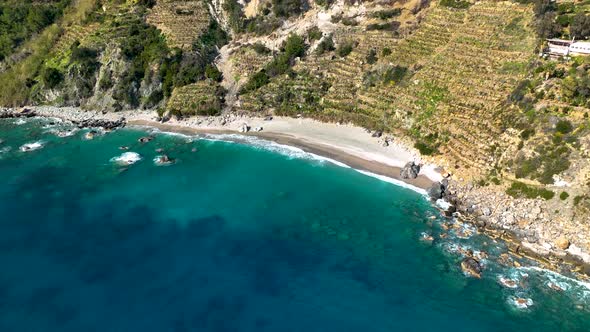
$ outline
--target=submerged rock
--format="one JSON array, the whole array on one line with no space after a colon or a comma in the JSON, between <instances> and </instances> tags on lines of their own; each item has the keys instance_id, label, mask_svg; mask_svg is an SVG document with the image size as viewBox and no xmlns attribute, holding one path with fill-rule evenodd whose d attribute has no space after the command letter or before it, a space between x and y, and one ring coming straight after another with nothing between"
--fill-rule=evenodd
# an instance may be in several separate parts
<instances>
[{"instance_id":1,"label":"submerged rock","mask_svg":"<svg viewBox=\"0 0 590 332\"><path fill-rule=\"evenodd\" d=\"M412 161L407 163L406 164L401 170L400 173L400 177L403 179L413 179L417 178L421 168L421 166Z\"/></svg>"},{"instance_id":2,"label":"submerged rock","mask_svg":"<svg viewBox=\"0 0 590 332\"><path fill-rule=\"evenodd\" d=\"M146 137L142 137L137 140L141 143L147 143L151 141L152 139L153 141L153 137L149 136L144 136Z\"/></svg>"},{"instance_id":3,"label":"submerged rock","mask_svg":"<svg viewBox=\"0 0 590 332\"><path fill-rule=\"evenodd\" d=\"M165 155L156 156L154 159L154 163L157 165L163 166L166 165L170 165L174 163L174 159L173 159L168 156L164 154Z\"/></svg>"},{"instance_id":4,"label":"submerged rock","mask_svg":"<svg viewBox=\"0 0 590 332\"><path fill-rule=\"evenodd\" d=\"M478 261L472 257L466 257L461 263L461 267L464 273L476 278L481 278L482 267Z\"/></svg>"}]
</instances>

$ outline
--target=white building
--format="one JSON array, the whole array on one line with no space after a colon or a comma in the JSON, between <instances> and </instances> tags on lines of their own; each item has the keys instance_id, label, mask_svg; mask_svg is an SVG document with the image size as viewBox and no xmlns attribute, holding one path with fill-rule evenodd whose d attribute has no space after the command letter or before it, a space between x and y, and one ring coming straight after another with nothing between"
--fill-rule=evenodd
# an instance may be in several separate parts
<instances>
[{"instance_id":1,"label":"white building","mask_svg":"<svg viewBox=\"0 0 590 332\"><path fill-rule=\"evenodd\" d=\"M557 39L548 39L547 44L548 46L545 53L554 56L565 56L572 55L570 56L583 55L590 55L590 42L573 41Z\"/></svg>"}]
</instances>

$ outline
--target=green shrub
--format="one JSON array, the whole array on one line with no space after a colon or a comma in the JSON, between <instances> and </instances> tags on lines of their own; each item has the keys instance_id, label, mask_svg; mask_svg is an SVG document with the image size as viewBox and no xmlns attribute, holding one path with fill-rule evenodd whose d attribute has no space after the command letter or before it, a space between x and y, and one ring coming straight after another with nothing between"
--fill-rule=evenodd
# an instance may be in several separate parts
<instances>
[{"instance_id":1,"label":"green shrub","mask_svg":"<svg viewBox=\"0 0 590 332\"><path fill-rule=\"evenodd\" d=\"M226 13L227 20L230 27L234 32L242 32L245 27L244 17L245 18L242 7L237 0L225 0L222 4L222 8Z\"/></svg>"},{"instance_id":2,"label":"green shrub","mask_svg":"<svg viewBox=\"0 0 590 332\"><path fill-rule=\"evenodd\" d=\"M321 40L316 49L316 54L321 55L327 52L329 52L335 50L335 47L332 35L328 35Z\"/></svg>"},{"instance_id":3,"label":"green shrub","mask_svg":"<svg viewBox=\"0 0 590 332\"><path fill-rule=\"evenodd\" d=\"M258 42L254 44L253 43L252 47L257 54L263 55L267 55L271 53L271 50L265 46L265 45L260 42Z\"/></svg>"},{"instance_id":4,"label":"green shrub","mask_svg":"<svg viewBox=\"0 0 590 332\"><path fill-rule=\"evenodd\" d=\"M63 14L65 9L71 2L71 0L62 0L58 1L3 1L0 5L0 62L14 52L17 48L30 38L58 20Z\"/></svg>"},{"instance_id":5,"label":"green shrub","mask_svg":"<svg viewBox=\"0 0 590 332\"><path fill-rule=\"evenodd\" d=\"M274 14L278 17L282 17L286 18L297 15L301 14L303 11L304 4L302 0L272 0L272 10Z\"/></svg>"},{"instance_id":6,"label":"green shrub","mask_svg":"<svg viewBox=\"0 0 590 332\"><path fill-rule=\"evenodd\" d=\"M345 17L344 19L343 17L341 21L343 25L350 26L356 26L358 25L358 21L356 19L349 17Z\"/></svg>"},{"instance_id":7,"label":"green shrub","mask_svg":"<svg viewBox=\"0 0 590 332\"><path fill-rule=\"evenodd\" d=\"M377 53L375 49L371 49L367 55L366 57L366 61L368 64L372 64L376 63L378 59L377 58Z\"/></svg>"},{"instance_id":8,"label":"green shrub","mask_svg":"<svg viewBox=\"0 0 590 332\"><path fill-rule=\"evenodd\" d=\"M571 22L570 31L570 35L575 38L581 40L585 39L590 36L590 16L582 12L580 12L574 16Z\"/></svg>"},{"instance_id":9,"label":"green shrub","mask_svg":"<svg viewBox=\"0 0 590 332\"><path fill-rule=\"evenodd\" d=\"M370 14L370 17L375 18L381 19L383 20L398 16L401 14L402 10L401 8L396 8L394 9L382 10L374 12Z\"/></svg>"},{"instance_id":10,"label":"green shrub","mask_svg":"<svg viewBox=\"0 0 590 332\"><path fill-rule=\"evenodd\" d=\"M42 74L42 79L46 87L50 88L50 89L54 88L60 84L63 80L63 75L58 69L49 67L50 68L45 68Z\"/></svg>"},{"instance_id":11,"label":"green shrub","mask_svg":"<svg viewBox=\"0 0 590 332\"><path fill-rule=\"evenodd\" d=\"M563 191L560 195L559 197L561 200L565 200L570 196L567 192Z\"/></svg>"},{"instance_id":12,"label":"green shrub","mask_svg":"<svg viewBox=\"0 0 590 332\"><path fill-rule=\"evenodd\" d=\"M556 125L555 128L555 129L557 133L566 134L570 133L573 129L573 125L567 120L559 120Z\"/></svg>"},{"instance_id":13,"label":"green shrub","mask_svg":"<svg viewBox=\"0 0 590 332\"><path fill-rule=\"evenodd\" d=\"M218 69L217 67L211 64L207 64L205 70L205 76L210 79L216 82L220 82L222 79L222 74Z\"/></svg>"},{"instance_id":14,"label":"green shrub","mask_svg":"<svg viewBox=\"0 0 590 332\"><path fill-rule=\"evenodd\" d=\"M510 188L507 189L506 192L509 195L515 198L530 198L528 199L542 198L546 200L549 200L553 198L555 194L553 191L542 188L537 188L528 186L524 183L520 182L513 182Z\"/></svg>"},{"instance_id":15,"label":"green shrub","mask_svg":"<svg viewBox=\"0 0 590 332\"><path fill-rule=\"evenodd\" d=\"M322 38L323 34L321 30L316 26L314 26L308 30L308 37L310 41L319 40Z\"/></svg>"},{"instance_id":16,"label":"green shrub","mask_svg":"<svg viewBox=\"0 0 590 332\"><path fill-rule=\"evenodd\" d=\"M317 5L325 8L326 9L330 7L334 1L335 0L314 0Z\"/></svg>"},{"instance_id":17,"label":"green shrub","mask_svg":"<svg viewBox=\"0 0 590 332\"><path fill-rule=\"evenodd\" d=\"M270 78L280 75L288 73L291 69L294 59L298 57L302 57L305 53L306 47L304 39L300 36L295 34L290 34L282 48L282 52L273 59L265 68L254 75L251 78L243 87L242 92L253 91L269 83Z\"/></svg>"},{"instance_id":18,"label":"green shrub","mask_svg":"<svg viewBox=\"0 0 590 332\"><path fill-rule=\"evenodd\" d=\"M466 1L458 0L441 0L440 3L441 7L442 6L459 9L465 9L469 7L471 5L470 2Z\"/></svg>"},{"instance_id":19,"label":"green shrub","mask_svg":"<svg viewBox=\"0 0 590 332\"><path fill-rule=\"evenodd\" d=\"M392 54L392 50L390 48L386 47L384 48L383 48L381 53L383 57L388 56Z\"/></svg>"},{"instance_id":20,"label":"green shrub","mask_svg":"<svg viewBox=\"0 0 590 332\"><path fill-rule=\"evenodd\" d=\"M340 43L337 48L336 50L336 54L341 57L345 57L349 55L352 51L355 45L354 44L352 41L345 41L341 43Z\"/></svg>"},{"instance_id":21,"label":"green shrub","mask_svg":"<svg viewBox=\"0 0 590 332\"><path fill-rule=\"evenodd\" d=\"M433 155L437 153L437 148L425 142L421 141L417 141L414 145L414 146L418 151L419 149L420 154L425 155Z\"/></svg>"},{"instance_id":22,"label":"green shrub","mask_svg":"<svg viewBox=\"0 0 590 332\"><path fill-rule=\"evenodd\" d=\"M395 31L400 27L401 23L396 21L392 21L394 22L382 23L376 23L367 25L366 30L369 31L377 30L384 31Z\"/></svg>"}]
</instances>

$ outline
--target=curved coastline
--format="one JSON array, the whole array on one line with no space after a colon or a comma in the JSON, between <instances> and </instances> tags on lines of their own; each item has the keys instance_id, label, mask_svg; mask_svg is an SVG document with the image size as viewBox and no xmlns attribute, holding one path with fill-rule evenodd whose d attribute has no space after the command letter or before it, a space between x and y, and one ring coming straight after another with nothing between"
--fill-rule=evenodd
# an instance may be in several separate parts
<instances>
[{"instance_id":1,"label":"curved coastline","mask_svg":"<svg viewBox=\"0 0 590 332\"><path fill-rule=\"evenodd\" d=\"M373 137L362 128L346 125L324 123L309 119L298 119L277 117L271 121L260 118L241 116L234 116L228 121L219 117L196 117L181 121L173 120L163 123L157 121L153 111L129 111L117 113L103 113L86 111L75 108L35 107L38 116L57 118L69 121L85 121L94 120L119 121L123 118L127 125L155 129L160 131L190 135L238 135L246 137L256 137L284 145L296 147L306 152L333 160L355 169L369 176L373 176L382 179L393 179L393 183L409 187L420 193L443 178L441 169L434 165L425 165L416 180L401 179L400 174L401 167L408 161L422 162L420 155L405 144L392 137L394 143L387 146L382 145L382 140ZM481 226L476 218L459 214L458 219L466 223L474 224L481 231L493 238L499 238L507 242L509 250L514 255L531 259L538 262L545 268L562 273L574 274L579 280L587 280L590 275L590 265L581 258L569 254L561 255L551 252L544 254L527 247L525 243L511 229L502 229L487 225ZM261 131L242 132L241 129L246 123L248 127L264 127Z\"/></svg>"}]
</instances>

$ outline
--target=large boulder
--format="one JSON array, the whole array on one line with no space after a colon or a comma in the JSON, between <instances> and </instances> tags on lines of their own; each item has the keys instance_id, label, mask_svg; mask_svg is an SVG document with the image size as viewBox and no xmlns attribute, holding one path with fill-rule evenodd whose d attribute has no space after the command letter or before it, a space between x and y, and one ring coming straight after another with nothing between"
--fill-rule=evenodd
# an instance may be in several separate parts
<instances>
[{"instance_id":1,"label":"large boulder","mask_svg":"<svg viewBox=\"0 0 590 332\"><path fill-rule=\"evenodd\" d=\"M554 245L560 249L565 250L569 248L570 244L570 242L566 237L562 236L558 238L557 238L554 243L556 244Z\"/></svg>"},{"instance_id":2,"label":"large boulder","mask_svg":"<svg viewBox=\"0 0 590 332\"><path fill-rule=\"evenodd\" d=\"M461 265L463 272L473 277L480 278L481 278L481 276L482 268L480 264L475 258L471 257L466 257L466 258L462 260Z\"/></svg>"},{"instance_id":3,"label":"large boulder","mask_svg":"<svg viewBox=\"0 0 590 332\"><path fill-rule=\"evenodd\" d=\"M436 200L444 198L451 204L455 204L455 202L451 200L450 200L446 198L451 198L453 195L448 190L448 178L445 178L440 182L433 183L431 187L427 189L427 193L431 199L436 201Z\"/></svg>"},{"instance_id":4,"label":"large boulder","mask_svg":"<svg viewBox=\"0 0 590 332\"><path fill-rule=\"evenodd\" d=\"M415 163L412 161L413 162L409 162L401 169L400 173L400 177L403 179L413 179L417 178L420 171L420 165Z\"/></svg>"}]
</instances>

